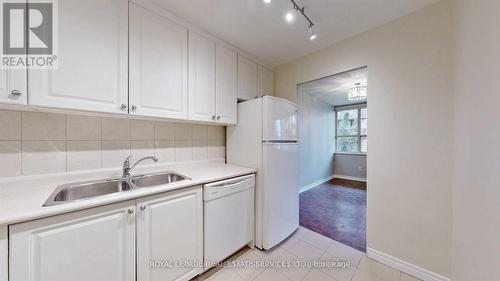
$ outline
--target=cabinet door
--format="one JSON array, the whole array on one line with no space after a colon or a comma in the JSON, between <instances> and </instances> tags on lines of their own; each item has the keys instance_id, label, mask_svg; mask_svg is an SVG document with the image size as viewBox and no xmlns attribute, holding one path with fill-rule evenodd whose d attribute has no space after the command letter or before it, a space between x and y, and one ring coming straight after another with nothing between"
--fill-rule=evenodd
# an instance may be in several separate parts
<instances>
[{"instance_id":1,"label":"cabinet door","mask_svg":"<svg viewBox=\"0 0 500 281\"><path fill-rule=\"evenodd\" d=\"M188 280L201 273L202 267L193 265L179 266L183 262L197 262L202 263L203 257L203 228L202 213L203 207L201 186L187 190L181 190L137 200L138 207L137 222L137 275L139 281L155 281Z\"/></svg>"},{"instance_id":2,"label":"cabinet door","mask_svg":"<svg viewBox=\"0 0 500 281\"><path fill-rule=\"evenodd\" d=\"M111 281L135 281L135 209L134 202L125 202L22 223L10 226L9 233L9 281L65 281L69 280L76 281L102 280Z\"/></svg>"},{"instance_id":3,"label":"cabinet door","mask_svg":"<svg viewBox=\"0 0 500 281\"><path fill-rule=\"evenodd\" d=\"M136 4L130 2L130 113L139 115L180 119L187 119L187 29L160 15L145 9Z\"/></svg>"},{"instance_id":4,"label":"cabinet door","mask_svg":"<svg viewBox=\"0 0 500 281\"><path fill-rule=\"evenodd\" d=\"M259 65L259 96L269 95L273 96L274 94L274 73L270 70L264 67Z\"/></svg>"},{"instance_id":5,"label":"cabinet door","mask_svg":"<svg viewBox=\"0 0 500 281\"><path fill-rule=\"evenodd\" d=\"M0 103L16 104L27 105L27 68L19 69L10 69L4 68L0 65ZM4 3L8 3L8 0L0 0L0 12L3 16L3 8ZM0 46L3 52L4 44L8 44L8 42L2 42L5 40L0 40ZM4 30L4 21L0 19L0 30Z\"/></svg>"},{"instance_id":6,"label":"cabinet door","mask_svg":"<svg viewBox=\"0 0 500 281\"><path fill-rule=\"evenodd\" d=\"M237 53L221 45L216 45L216 103L217 121L226 124L236 124L237 118Z\"/></svg>"},{"instance_id":7,"label":"cabinet door","mask_svg":"<svg viewBox=\"0 0 500 281\"><path fill-rule=\"evenodd\" d=\"M42 70L38 69L28 69L29 105L104 112L127 113L127 102L128 98L127 89L128 17L128 0L84 0L66 0L58 2L58 68Z\"/></svg>"},{"instance_id":8,"label":"cabinet door","mask_svg":"<svg viewBox=\"0 0 500 281\"><path fill-rule=\"evenodd\" d=\"M190 120L205 121L213 121L215 117L215 43L208 39L191 31L189 33L189 74L188 79L189 83L188 90L189 94L188 96L189 103L188 107Z\"/></svg>"},{"instance_id":9,"label":"cabinet door","mask_svg":"<svg viewBox=\"0 0 500 281\"><path fill-rule=\"evenodd\" d=\"M0 103L16 104L27 105L27 70L9 69L0 69Z\"/></svg>"},{"instance_id":10,"label":"cabinet door","mask_svg":"<svg viewBox=\"0 0 500 281\"><path fill-rule=\"evenodd\" d=\"M258 96L258 68L256 63L238 54L238 99L245 100L249 100L253 99Z\"/></svg>"}]
</instances>

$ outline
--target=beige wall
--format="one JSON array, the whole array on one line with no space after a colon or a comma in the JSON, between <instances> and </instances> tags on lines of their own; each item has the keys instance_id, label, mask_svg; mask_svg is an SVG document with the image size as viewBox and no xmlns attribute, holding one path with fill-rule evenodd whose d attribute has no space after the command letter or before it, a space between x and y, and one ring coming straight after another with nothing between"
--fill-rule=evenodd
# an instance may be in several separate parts
<instances>
[{"instance_id":1,"label":"beige wall","mask_svg":"<svg viewBox=\"0 0 500 281\"><path fill-rule=\"evenodd\" d=\"M35 112L27 112L0 110L0 177L12 177L16 176L68 172L103 168L120 167L127 156L132 154L135 159L145 156L155 155L159 158L159 162L179 162L210 159L225 159L225 127L174 123L166 122L108 118Z\"/></svg>"},{"instance_id":2,"label":"beige wall","mask_svg":"<svg viewBox=\"0 0 500 281\"><path fill-rule=\"evenodd\" d=\"M445 276L450 276L451 230L451 193L452 133L453 111L451 81L451 29L450 8L447 2L441 2L433 6L419 11L371 31L276 68L276 95L296 102L297 84L311 80L367 65L370 112L369 126L370 130L368 164L368 205L367 240L369 247Z\"/></svg>"},{"instance_id":3,"label":"beige wall","mask_svg":"<svg viewBox=\"0 0 500 281\"><path fill-rule=\"evenodd\" d=\"M456 31L455 52L455 124L454 128L455 156L453 203L453 281L481 280L486 281L500 280L500 111L500 1L486 0L459 0L454 8L456 13L455 22Z\"/></svg>"}]
</instances>

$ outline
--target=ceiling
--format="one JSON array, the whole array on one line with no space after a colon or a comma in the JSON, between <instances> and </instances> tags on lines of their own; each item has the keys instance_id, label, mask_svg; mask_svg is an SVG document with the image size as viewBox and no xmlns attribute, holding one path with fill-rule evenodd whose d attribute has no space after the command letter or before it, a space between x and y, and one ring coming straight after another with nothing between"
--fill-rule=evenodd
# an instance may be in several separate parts
<instances>
[{"instance_id":1,"label":"ceiling","mask_svg":"<svg viewBox=\"0 0 500 281\"><path fill-rule=\"evenodd\" d=\"M348 88L352 87L357 83L361 83L361 85L367 85L367 67L358 69L334 75L316 80L299 85L299 94L308 94L315 98L316 98L334 106L343 105L354 104L367 101L366 100L356 101L349 101L347 97L347 92Z\"/></svg>"},{"instance_id":2,"label":"ceiling","mask_svg":"<svg viewBox=\"0 0 500 281\"><path fill-rule=\"evenodd\" d=\"M293 23L289 24L284 21L284 14L292 9L290 0L272 0L270 4L266 4L261 0L153 0L164 8L221 39L254 56L271 66L275 66L319 50L334 43L379 26L397 18L439 1L440 0L296 0L297 4L305 7L306 14L310 17L315 24L315 31L318 35L317 39L313 41L308 40L308 25L302 16L296 15Z\"/></svg>"}]
</instances>

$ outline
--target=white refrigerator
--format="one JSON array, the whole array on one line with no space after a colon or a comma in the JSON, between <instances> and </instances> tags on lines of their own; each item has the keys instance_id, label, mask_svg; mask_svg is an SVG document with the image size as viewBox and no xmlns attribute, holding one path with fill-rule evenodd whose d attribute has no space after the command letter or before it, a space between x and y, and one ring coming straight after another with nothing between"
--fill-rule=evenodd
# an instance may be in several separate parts
<instances>
[{"instance_id":1,"label":"white refrigerator","mask_svg":"<svg viewBox=\"0 0 500 281\"><path fill-rule=\"evenodd\" d=\"M298 228L299 222L298 154L297 117L297 105L284 99L268 96L255 99L238 104L238 125L227 127L227 163L255 168L257 172L255 195L255 234L254 241L257 248L265 250L272 248L284 240Z\"/></svg>"}]
</instances>

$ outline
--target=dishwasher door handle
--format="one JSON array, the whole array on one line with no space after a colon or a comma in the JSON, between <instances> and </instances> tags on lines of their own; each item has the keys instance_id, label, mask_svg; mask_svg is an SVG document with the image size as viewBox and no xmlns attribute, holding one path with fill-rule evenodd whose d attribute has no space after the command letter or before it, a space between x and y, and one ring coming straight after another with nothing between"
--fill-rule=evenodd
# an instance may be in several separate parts
<instances>
[{"instance_id":1,"label":"dishwasher door handle","mask_svg":"<svg viewBox=\"0 0 500 281\"><path fill-rule=\"evenodd\" d=\"M244 184L248 183L253 184L254 178L253 176L247 176L243 178L238 178L224 181L212 183L211 184L207 184L204 186L211 189L214 188L227 188L242 184Z\"/></svg>"},{"instance_id":2,"label":"dishwasher door handle","mask_svg":"<svg viewBox=\"0 0 500 281\"><path fill-rule=\"evenodd\" d=\"M224 189L228 188L232 188L237 187L237 186L249 181L249 179L244 179L246 180L240 180L236 181L228 182L221 184L210 186L208 187L211 188L224 188Z\"/></svg>"},{"instance_id":3,"label":"dishwasher door handle","mask_svg":"<svg viewBox=\"0 0 500 281\"><path fill-rule=\"evenodd\" d=\"M219 198L248 189L255 187L255 177L253 174L249 176L245 176L217 182L212 182L214 183L204 185L204 196L205 194L204 201L210 201Z\"/></svg>"}]
</instances>

